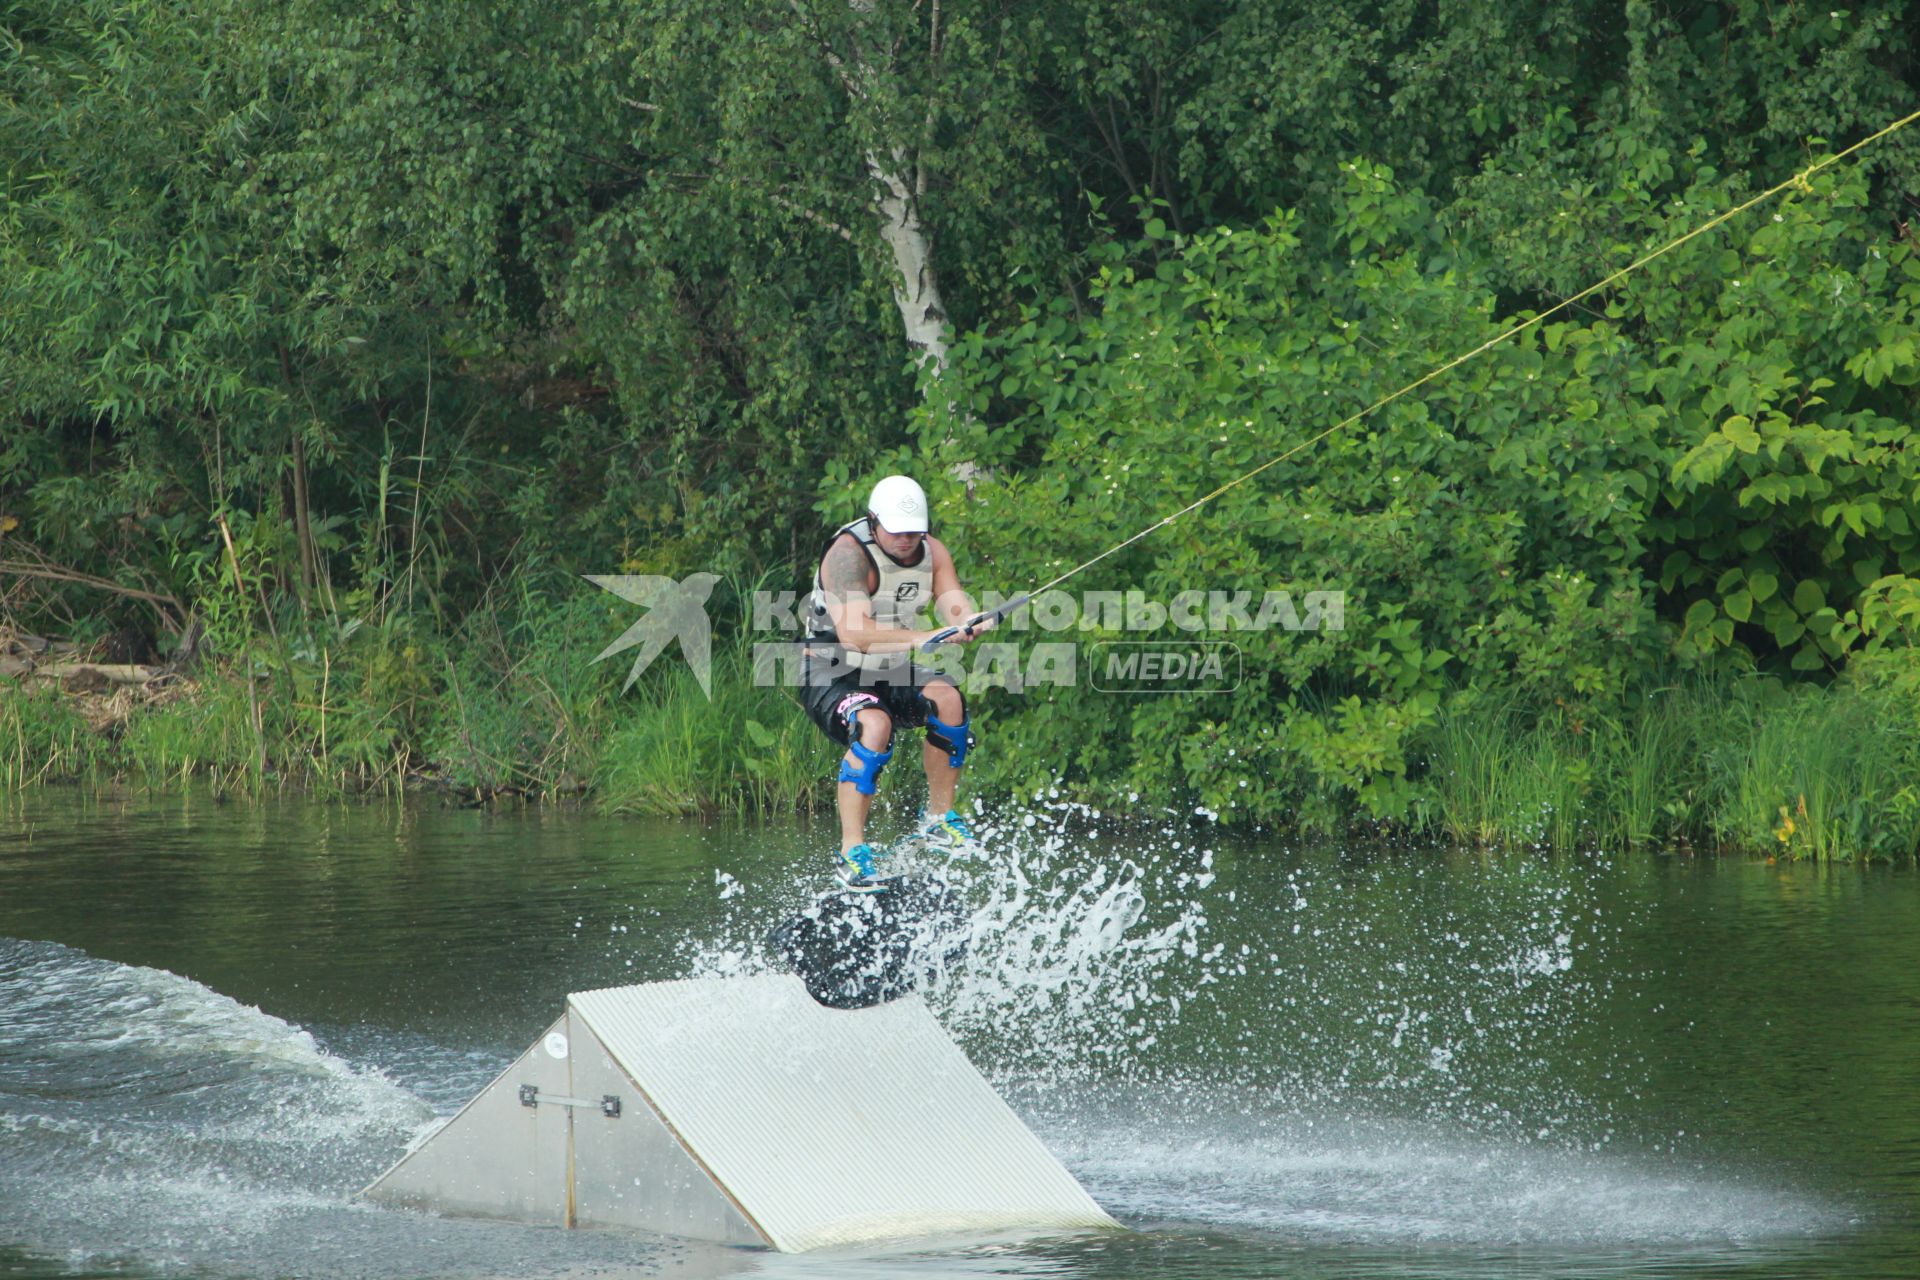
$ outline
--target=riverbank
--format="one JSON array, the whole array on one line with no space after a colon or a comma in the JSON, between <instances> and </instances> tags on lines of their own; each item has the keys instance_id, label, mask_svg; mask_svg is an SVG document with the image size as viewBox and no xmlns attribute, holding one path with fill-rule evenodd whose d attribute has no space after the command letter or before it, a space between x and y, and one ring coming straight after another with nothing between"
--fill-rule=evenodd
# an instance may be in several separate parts
<instances>
[{"instance_id":1,"label":"riverbank","mask_svg":"<svg viewBox=\"0 0 1920 1280\"><path fill-rule=\"evenodd\" d=\"M237 795L293 789L324 795L439 791L473 803L578 801L616 815L695 816L831 812L834 750L812 729L789 694L755 684L749 646L723 643L714 653L710 700L683 664L666 664L622 694L619 671L554 658L572 643L562 620L532 659L492 662L486 648L411 640L369 643L255 670L251 680L232 664L135 683L85 677L0 679L0 785L11 790L61 781L160 790L203 784ZM1649 687L1615 707L1559 707L1540 717L1486 695L1456 697L1427 734L1408 778L1417 800L1389 833L1489 848L1570 851L1650 847L1786 859L1910 860L1920 853L1920 672L1903 660L1863 656L1833 685L1784 684L1766 677L1686 678ZM1380 828L1342 794L1297 794L1276 782L1261 803L1208 809L1194 796L1154 796L1152 805L1188 807L1231 825L1321 832ZM1010 700L985 708L970 790L986 801L1025 789L1032 753L1021 745L1042 709ZM1057 783L1065 793L1112 812L1141 806L1140 794L1067 771ZM915 784L898 761L889 788Z\"/></svg>"},{"instance_id":2,"label":"riverbank","mask_svg":"<svg viewBox=\"0 0 1920 1280\"><path fill-rule=\"evenodd\" d=\"M435 789L475 802L583 798L608 812L661 816L795 812L833 803L824 782L834 754L790 700L751 683L750 657L741 646L717 651L711 701L683 667L620 693L619 672L551 659L574 638L562 629L517 662L486 646L420 637L384 637L269 664L203 664L191 674L162 673L144 683L104 684L70 654L63 666L82 668L79 677L0 679L0 786L9 789L63 781L163 789L204 781L220 793L296 789L321 794L399 794Z\"/></svg>"},{"instance_id":3,"label":"riverbank","mask_svg":"<svg viewBox=\"0 0 1920 1280\"><path fill-rule=\"evenodd\" d=\"M1754 674L1736 679L1695 678L1647 689L1618 710L1586 712L1568 707L1530 723L1495 704L1443 715L1429 757L1432 826L1452 840L1485 847L1532 846L1555 849L1662 847L1786 859L1911 860L1920 852L1920 695L1910 663L1857 657L1847 680L1828 686L1789 685Z\"/></svg>"}]
</instances>

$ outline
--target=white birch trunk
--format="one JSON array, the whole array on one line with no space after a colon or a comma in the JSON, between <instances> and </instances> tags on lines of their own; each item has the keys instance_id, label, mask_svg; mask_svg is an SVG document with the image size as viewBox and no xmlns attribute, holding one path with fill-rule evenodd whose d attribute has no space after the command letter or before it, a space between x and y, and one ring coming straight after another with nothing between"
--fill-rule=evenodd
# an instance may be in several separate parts
<instances>
[{"instance_id":1,"label":"white birch trunk","mask_svg":"<svg viewBox=\"0 0 1920 1280\"><path fill-rule=\"evenodd\" d=\"M882 239L892 253L896 273L892 288L908 342L921 368L932 360L934 378L928 389L929 398L936 394L949 366L949 347L945 327L947 318L933 265L929 241L919 217L917 193L903 178L905 154L897 148L893 153L894 167L889 169L873 151L866 156L869 172L879 187L874 200ZM971 491L980 472L976 463L965 460L950 467L951 474Z\"/></svg>"},{"instance_id":2,"label":"white birch trunk","mask_svg":"<svg viewBox=\"0 0 1920 1280\"><path fill-rule=\"evenodd\" d=\"M933 362L933 385L941 382L949 365L949 345L945 329L947 314L937 283L930 242L919 215L919 199L925 190L925 176L905 147L894 145L886 157L871 149L865 155L866 166L876 188L872 199L880 236L891 254L895 270L893 292L907 342L921 368ZM855 103L869 99L866 86L875 76L874 68L855 55L850 66L822 39L822 52ZM969 460L950 469L971 490L980 468ZM931 40L937 52L939 41L939 0L933 0ZM848 0L856 12L870 12L873 0ZM808 17L800 0L788 0L803 23ZM928 396L939 393L929 384Z\"/></svg>"},{"instance_id":3,"label":"white birch trunk","mask_svg":"<svg viewBox=\"0 0 1920 1280\"><path fill-rule=\"evenodd\" d=\"M879 188L874 197L880 236L890 251L896 272L892 288L907 340L919 365L933 360L936 374L944 374L948 364L948 344L945 332L946 315L932 261L930 244L920 219L915 192L902 175L904 155L896 149L893 168L886 167L876 153L868 152L866 166Z\"/></svg>"}]
</instances>

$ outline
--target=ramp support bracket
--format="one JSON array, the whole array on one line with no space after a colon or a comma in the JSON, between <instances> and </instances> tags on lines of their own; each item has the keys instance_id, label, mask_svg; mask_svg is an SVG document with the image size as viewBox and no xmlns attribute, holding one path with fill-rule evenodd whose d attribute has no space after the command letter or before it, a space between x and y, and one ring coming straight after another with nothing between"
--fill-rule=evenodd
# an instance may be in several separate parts
<instances>
[{"instance_id":1,"label":"ramp support bracket","mask_svg":"<svg viewBox=\"0 0 1920 1280\"><path fill-rule=\"evenodd\" d=\"M520 1105L531 1108L543 1104L574 1108L597 1108L606 1118L619 1118L621 1114L621 1098L617 1095L605 1095L599 1099L585 1099L555 1094L542 1094L536 1085L522 1084L518 1090Z\"/></svg>"}]
</instances>

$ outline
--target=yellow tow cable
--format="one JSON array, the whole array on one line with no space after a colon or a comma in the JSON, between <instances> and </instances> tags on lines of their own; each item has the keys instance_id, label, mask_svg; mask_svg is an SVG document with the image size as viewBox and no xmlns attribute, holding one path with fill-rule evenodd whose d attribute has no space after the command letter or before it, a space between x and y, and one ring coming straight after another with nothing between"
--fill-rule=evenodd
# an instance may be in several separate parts
<instances>
[{"instance_id":1,"label":"yellow tow cable","mask_svg":"<svg viewBox=\"0 0 1920 1280\"><path fill-rule=\"evenodd\" d=\"M1514 326L1441 365L1315 435L1303 441L1040 586L970 621L969 627L988 618L1002 616L1034 596L1052 588L1313 445L1342 430L1453 369L1601 291L1662 256L1791 188L1812 195L1811 176L1920 120L1918 110L1728 210L1533 317ZM951 628L934 638L930 645L961 628Z\"/></svg>"}]
</instances>

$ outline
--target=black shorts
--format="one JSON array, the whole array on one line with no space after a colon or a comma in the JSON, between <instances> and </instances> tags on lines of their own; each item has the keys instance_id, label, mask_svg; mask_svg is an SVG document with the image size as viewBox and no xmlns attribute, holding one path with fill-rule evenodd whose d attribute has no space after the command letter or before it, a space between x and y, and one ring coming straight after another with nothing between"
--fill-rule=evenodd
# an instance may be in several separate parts
<instances>
[{"instance_id":1,"label":"black shorts","mask_svg":"<svg viewBox=\"0 0 1920 1280\"><path fill-rule=\"evenodd\" d=\"M890 714L896 730L925 726L932 707L921 691L926 684L952 684L951 680L922 668L893 679L880 678L858 667L847 671L829 647L803 650L801 700L809 719L837 744L848 745L851 720L862 708L876 706Z\"/></svg>"}]
</instances>

